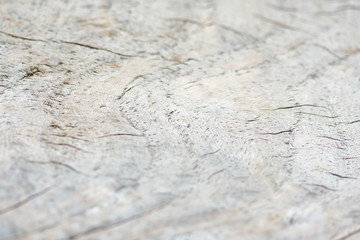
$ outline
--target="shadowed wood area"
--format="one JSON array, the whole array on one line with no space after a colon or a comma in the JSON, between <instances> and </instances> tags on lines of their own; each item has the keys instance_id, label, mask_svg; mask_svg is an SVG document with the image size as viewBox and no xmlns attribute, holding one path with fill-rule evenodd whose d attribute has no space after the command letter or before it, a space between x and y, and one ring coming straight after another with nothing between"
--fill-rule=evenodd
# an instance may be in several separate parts
<instances>
[{"instance_id":1,"label":"shadowed wood area","mask_svg":"<svg viewBox=\"0 0 360 240\"><path fill-rule=\"evenodd\" d=\"M172 240L309 240L360 240L360 3L356 0L255 0L251 1L229 0L85 0L81 1L71 0L0 0L0 240L77 239Z\"/></svg>"}]
</instances>

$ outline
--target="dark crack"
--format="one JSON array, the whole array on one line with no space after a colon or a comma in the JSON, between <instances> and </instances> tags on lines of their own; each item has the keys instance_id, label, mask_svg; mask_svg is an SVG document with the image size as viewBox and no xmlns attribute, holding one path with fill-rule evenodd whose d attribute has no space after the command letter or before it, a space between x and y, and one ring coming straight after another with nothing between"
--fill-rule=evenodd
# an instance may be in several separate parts
<instances>
[{"instance_id":1,"label":"dark crack","mask_svg":"<svg viewBox=\"0 0 360 240\"><path fill-rule=\"evenodd\" d=\"M116 100L119 100L123 98L127 92L128 92L134 88L135 86L128 87L130 86L128 85L130 85L136 81L137 79L142 78L144 79L144 76L143 75L139 75L137 76L130 81L125 87L121 95L119 97L118 96Z\"/></svg>"},{"instance_id":2,"label":"dark crack","mask_svg":"<svg viewBox=\"0 0 360 240\"><path fill-rule=\"evenodd\" d=\"M339 139L327 136L317 136L320 137L325 138L336 141L340 141L341 142L351 140L349 139Z\"/></svg>"},{"instance_id":3,"label":"dark crack","mask_svg":"<svg viewBox=\"0 0 360 240\"><path fill-rule=\"evenodd\" d=\"M3 209L0 209L0 215L2 215L9 212L17 209L28 203L33 200L43 195L47 192L53 187L51 186L46 188L41 191L31 195L20 201L14 204Z\"/></svg>"},{"instance_id":4,"label":"dark crack","mask_svg":"<svg viewBox=\"0 0 360 240\"><path fill-rule=\"evenodd\" d=\"M358 120L347 122L344 123L346 124L352 124L360 122L360 119Z\"/></svg>"},{"instance_id":5,"label":"dark crack","mask_svg":"<svg viewBox=\"0 0 360 240\"><path fill-rule=\"evenodd\" d=\"M102 138L116 136L128 136L141 137L145 137L142 133L141 135L139 134L123 133L115 133L117 134L112 134L104 135L97 138Z\"/></svg>"},{"instance_id":6,"label":"dark crack","mask_svg":"<svg viewBox=\"0 0 360 240\"><path fill-rule=\"evenodd\" d=\"M242 32L235 29L231 27L227 26L223 24L218 24L219 27L223 29L231 32L237 35L241 36L245 36L251 38L254 42L258 41L258 39L252 35L251 34Z\"/></svg>"},{"instance_id":7,"label":"dark crack","mask_svg":"<svg viewBox=\"0 0 360 240\"><path fill-rule=\"evenodd\" d=\"M322 188L329 191L336 191L336 189L333 189L323 185L319 184L305 184L308 185L316 187Z\"/></svg>"},{"instance_id":8,"label":"dark crack","mask_svg":"<svg viewBox=\"0 0 360 240\"><path fill-rule=\"evenodd\" d=\"M225 169L221 169L221 170L215 172L210 175L207 180L209 180L216 175L225 171Z\"/></svg>"},{"instance_id":9,"label":"dark crack","mask_svg":"<svg viewBox=\"0 0 360 240\"><path fill-rule=\"evenodd\" d=\"M74 42L61 40L59 41L62 43L68 44L75 45L91 49L102 51L105 51L114 54L124 57L130 58L133 57L137 57L136 55L132 55L124 54L110 50L105 48L97 47L86 44Z\"/></svg>"},{"instance_id":10,"label":"dark crack","mask_svg":"<svg viewBox=\"0 0 360 240\"><path fill-rule=\"evenodd\" d=\"M304 112L297 112L295 113L300 115L301 114L316 116L319 117L327 118L332 119L340 117L338 116L329 116L312 113Z\"/></svg>"},{"instance_id":11,"label":"dark crack","mask_svg":"<svg viewBox=\"0 0 360 240\"><path fill-rule=\"evenodd\" d=\"M356 229L358 230L353 231L346 235L342 237L337 239L338 240L345 240L359 233L360 233L360 229Z\"/></svg>"},{"instance_id":12,"label":"dark crack","mask_svg":"<svg viewBox=\"0 0 360 240\"><path fill-rule=\"evenodd\" d=\"M195 20L184 18L166 18L167 21L171 21L180 22L193 24L201 26L205 26L207 25L209 26L213 24L206 24Z\"/></svg>"},{"instance_id":13,"label":"dark crack","mask_svg":"<svg viewBox=\"0 0 360 240\"><path fill-rule=\"evenodd\" d=\"M0 30L0 34L1 33L8 36L15 38L24 40L29 41L34 41L43 42L47 43L48 41L40 39L33 38L29 38L20 36L5 32Z\"/></svg>"},{"instance_id":14,"label":"dark crack","mask_svg":"<svg viewBox=\"0 0 360 240\"><path fill-rule=\"evenodd\" d=\"M290 130L287 130L276 132L260 133L260 134L265 135L277 135L285 133L292 133L293 131L293 129L288 129Z\"/></svg>"},{"instance_id":15,"label":"dark crack","mask_svg":"<svg viewBox=\"0 0 360 240\"><path fill-rule=\"evenodd\" d=\"M222 149L218 149L218 150L208 153L202 155L201 157L203 157L214 154L220 151Z\"/></svg>"},{"instance_id":16,"label":"dark crack","mask_svg":"<svg viewBox=\"0 0 360 240\"><path fill-rule=\"evenodd\" d=\"M298 31L305 32L304 30L294 27L291 26L283 23L282 22L270 19L258 14L255 14L254 16L259 19L272 24L282 28L294 31Z\"/></svg>"},{"instance_id":17,"label":"dark crack","mask_svg":"<svg viewBox=\"0 0 360 240\"><path fill-rule=\"evenodd\" d=\"M158 211L170 204L174 199L171 199L171 200L163 202L152 208L146 211L145 211L138 213L126 218L122 218L112 221L113 222L97 225L99 226L92 227L84 231L77 233L74 234L64 239L68 240L72 240L92 234L98 232L105 231L110 229L115 228L127 223L141 218L151 214L156 211Z\"/></svg>"},{"instance_id":18,"label":"dark crack","mask_svg":"<svg viewBox=\"0 0 360 240\"><path fill-rule=\"evenodd\" d=\"M274 109L268 109L270 110L274 110L272 111L278 110L282 110L295 108L306 107L314 107L321 108L325 108L325 107L312 104L302 104L298 105L290 106L283 107L279 107Z\"/></svg>"},{"instance_id":19,"label":"dark crack","mask_svg":"<svg viewBox=\"0 0 360 240\"><path fill-rule=\"evenodd\" d=\"M123 57L130 58L135 57L139 57L136 55L132 55L120 53L112 50L100 47L98 47L82 43L75 42L71 41L59 40L47 40L32 38L23 37L18 35L16 35L2 31L0 29L0 33L1 33L14 38L29 41L35 41L47 43L51 42L56 43L61 43L71 45L81 46L82 47L100 51L104 51Z\"/></svg>"},{"instance_id":20,"label":"dark crack","mask_svg":"<svg viewBox=\"0 0 360 240\"><path fill-rule=\"evenodd\" d=\"M314 46L316 46L324 50L334 57L338 59L339 60L343 58L344 57L341 57L336 54L331 50L327 47L320 44L314 44Z\"/></svg>"},{"instance_id":21,"label":"dark crack","mask_svg":"<svg viewBox=\"0 0 360 240\"><path fill-rule=\"evenodd\" d=\"M72 148L76 150L78 150L84 152L89 152L87 151L86 151L80 148L70 144L64 143L56 143L47 141L46 143L49 144L59 146L64 146Z\"/></svg>"},{"instance_id":22,"label":"dark crack","mask_svg":"<svg viewBox=\"0 0 360 240\"><path fill-rule=\"evenodd\" d=\"M21 78L22 81L22 79L31 77L38 73L42 73L39 69L38 67L31 67L30 70L26 70L26 74Z\"/></svg>"},{"instance_id":23,"label":"dark crack","mask_svg":"<svg viewBox=\"0 0 360 240\"><path fill-rule=\"evenodd\" d=\"M66 168L78 174L88 177L94 177L90 175L82 172L71 166L67 164L61 162L55 161L33 161L29 160L26 162L37 164L41 164L43 165L48 164L52 164L61 166Z\"/></svg>"},{"instance_id":24,"label":"dark crack","mask_svg":"<svg viewBox=\"0 0 360 240\"><path fill-rule=\"evenodd\" d=\"M337 177L345 179L357 179L354 177L344 176L331 172L328 173L330 174Z\"/></svg>"}]
</instances>

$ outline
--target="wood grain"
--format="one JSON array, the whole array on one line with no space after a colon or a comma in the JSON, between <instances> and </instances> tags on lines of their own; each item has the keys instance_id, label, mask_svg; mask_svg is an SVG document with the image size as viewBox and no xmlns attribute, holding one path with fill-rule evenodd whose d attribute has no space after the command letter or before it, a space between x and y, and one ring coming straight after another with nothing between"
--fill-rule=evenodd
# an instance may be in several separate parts
<instances>
[{"instance_id":1,"label":"wood grain","mask_svg":"<svg viewBox=\"0 0 360 240\"><path fill-rule=\"evenodd\" d=\"M0 8L0 239L135 239L139 240L286 239L360 239L360 78L360 35L359 2L355 0L284 1L268 0L241 1L229 0L167 0L145 1L106 0L62 1L35 0L31 1L1 0Z\"/></svg>"}]
</instances>

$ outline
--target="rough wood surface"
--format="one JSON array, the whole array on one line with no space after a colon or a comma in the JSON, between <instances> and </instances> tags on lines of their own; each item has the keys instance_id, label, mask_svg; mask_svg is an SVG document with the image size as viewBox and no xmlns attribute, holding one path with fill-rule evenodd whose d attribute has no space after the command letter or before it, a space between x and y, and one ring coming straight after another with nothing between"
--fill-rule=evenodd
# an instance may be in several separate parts
<instances>
[{"instance_id":1,"label":"rough wood surface","mask_svg":"<svg viewBox=\"0 0 360 240\"><path fill-rule=\"evenodd\" d=\"M275 239L279 240L318 239L360 240L360 2L356 0L256 0L252 1L220 0L120 0L66 0L60 1L38 0L0 0L0 239L103 239L150 240Z\"/></svg>"}]
</instances>

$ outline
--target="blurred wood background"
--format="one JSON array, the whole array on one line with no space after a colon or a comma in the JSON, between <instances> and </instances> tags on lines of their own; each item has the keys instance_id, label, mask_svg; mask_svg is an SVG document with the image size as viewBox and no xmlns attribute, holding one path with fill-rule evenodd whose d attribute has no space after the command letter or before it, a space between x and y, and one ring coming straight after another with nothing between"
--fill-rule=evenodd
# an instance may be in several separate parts
<instances>
[{"instance_id":1,"label":"blurred wood background","mask_svg":"<svg viewBox=\"0 0 360 240\"><path fill-rule=\"evenodd\" d=\"M360 3L356 0L287 0L283 1L271 0L238 1L234 0L128 0L55 0L0 0L0 239L91 239L162 240L239 240L270 239L283 240L315 239L360 240Z\"/></svg>"}]
</instances>

